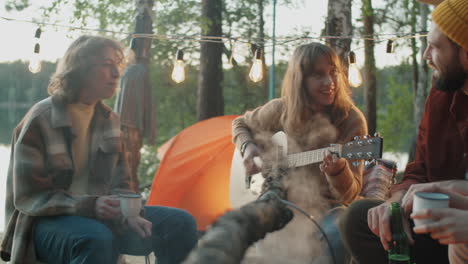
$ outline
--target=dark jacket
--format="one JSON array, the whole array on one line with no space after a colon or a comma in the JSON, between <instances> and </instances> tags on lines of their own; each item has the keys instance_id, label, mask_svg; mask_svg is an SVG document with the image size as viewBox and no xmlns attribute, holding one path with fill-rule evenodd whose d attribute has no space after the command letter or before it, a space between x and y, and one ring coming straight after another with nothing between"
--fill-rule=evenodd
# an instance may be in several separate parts
<instances>
[{"instance_id":1,"label":"dark jacket","mask_svg":"<svg viewBox=\"0 0 468 264\"><path fill-rule=\"evenodd\" d=\"M457 179L465 179L465 174L468 168L468 96L461 90L454 92L445 92L437 90L433 88L430 93L426 102L425 110L420 125L417 140L417 146L415 160L407 165L402 182L392 188L392 192L409 188L411 184Z\"/></svg>"}]
</instances>

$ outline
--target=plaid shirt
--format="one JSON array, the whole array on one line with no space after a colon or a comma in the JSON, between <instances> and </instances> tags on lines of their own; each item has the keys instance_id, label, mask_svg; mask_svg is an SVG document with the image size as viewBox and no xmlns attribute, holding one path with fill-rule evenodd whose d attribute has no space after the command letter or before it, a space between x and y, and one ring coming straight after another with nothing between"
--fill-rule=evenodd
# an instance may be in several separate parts
<instances>
[{"instance_id":1,"label":"plaid shirt","mask_svg":"<svg viewBox=\"0 0 468 264\"><path fill-rule=\"evenodd\" d=\"M52 96L34 105L15 129L13 134L11 156L7 181L6 220L7 225L1 247L1 253L2 259L7 260L11 258L11 263L19 263L23 264L36 263L35 249L32 236L32 231L36 217L59 215L76 215L94 218L95 201L99 196L132 191L136 191L136 186L131 182L129 170L124 153L125 151L121 135L119 117L101 102L97 103L90 127L90 169L88 195L76 195L68 191L74 174L74 168L71 149L74 131L66 111L66 106L57 98ZM107 223L115 226L118 221Z\"/></svg>"}]
</instances>

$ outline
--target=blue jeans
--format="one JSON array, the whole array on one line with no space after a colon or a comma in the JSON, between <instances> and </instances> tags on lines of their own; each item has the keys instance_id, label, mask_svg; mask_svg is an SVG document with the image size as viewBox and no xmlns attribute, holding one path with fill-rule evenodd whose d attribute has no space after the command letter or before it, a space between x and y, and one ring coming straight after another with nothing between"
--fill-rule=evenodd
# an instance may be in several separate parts
<instances>
[{"instance_id":1,"label":"blue jeans","mask_svg":"<svg viewBox=\"0 0 468 264\"><path fill-rule=\"evenodd\" d=\"M80 264L84 263L93 264L111 264L116 263L119 254L139 255L144 256L154 252L157 257L158 264L172 264L182 262L197 242L197 232L195 220L190 214L180 209L156 206L145 206L145 218L152 223L152 237L144 239L134 232L129 230L122 234L115 234L103 223L95 219L77 216L55 216L38 218L34 230L34 241L38 260L50 264Z\"/></svg>"}]
</instances>

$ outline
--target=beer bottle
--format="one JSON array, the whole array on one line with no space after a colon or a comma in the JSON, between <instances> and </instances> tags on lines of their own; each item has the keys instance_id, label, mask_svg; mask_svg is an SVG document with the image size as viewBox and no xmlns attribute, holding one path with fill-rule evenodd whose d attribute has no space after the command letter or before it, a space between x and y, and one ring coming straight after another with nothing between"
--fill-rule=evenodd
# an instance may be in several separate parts
<instances>
[{"instance_id":1,"label":"beer bottle","mask_svg":"<svg viewBox=\"0 0 468 264\"><path fill-rule=\"evenodd\" d=\"M403 219L400 206L398 202L392 202L390 210L390 222L392 238L388 255L389 264L410 264L410 257L409 240L404 230L403 225Z\"/></svg>"}]
</instances>

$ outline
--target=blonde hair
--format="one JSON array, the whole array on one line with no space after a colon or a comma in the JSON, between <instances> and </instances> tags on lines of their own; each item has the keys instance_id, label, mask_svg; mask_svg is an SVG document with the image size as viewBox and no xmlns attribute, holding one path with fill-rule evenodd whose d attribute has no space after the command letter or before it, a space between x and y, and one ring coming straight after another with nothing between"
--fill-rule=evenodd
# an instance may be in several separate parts
<instances>
[{"instance_id":1,"label":"blonde hair","mask_svg":"<svg viewBox=\"0 0 468 264\"><path fill-rule=\"evenodd\" d=\"M55 72L52 76L48 86L48 93L57 97L65 103L72 103L77 101L80 91L84 81L92 68L96 58L103 52L105 48L111 48L117 51L120 61L118 62L123 64L124 60L124 56L123 49L120 43L112 39L100 36L95 36L83 35L74 41L68 48L64 55L60 60L58 64Z\"/></svg>"},{"instance_id":2,"label":"blonde hair","mask_svg":"<svg viewBox=\"0 0 468 264\"><path fill-rule=\"evenodd\" d=\"M337 94L329 112L332 122L336 125L345 119L353 105L348 85L348 81L345 70L339 57L333 49L321 43L312 43L299 46L294 52L288 64L288 67L282 83L282 98L285 107L281 119L286 131L290 132L300 130L303 124L314 114L316 109L314 99L310 97L305 86L305 78L311 74L314 70L315 64L320 57L325 56L335 66L337 74L336 84Z\"/></svg>"}]
</instances>

